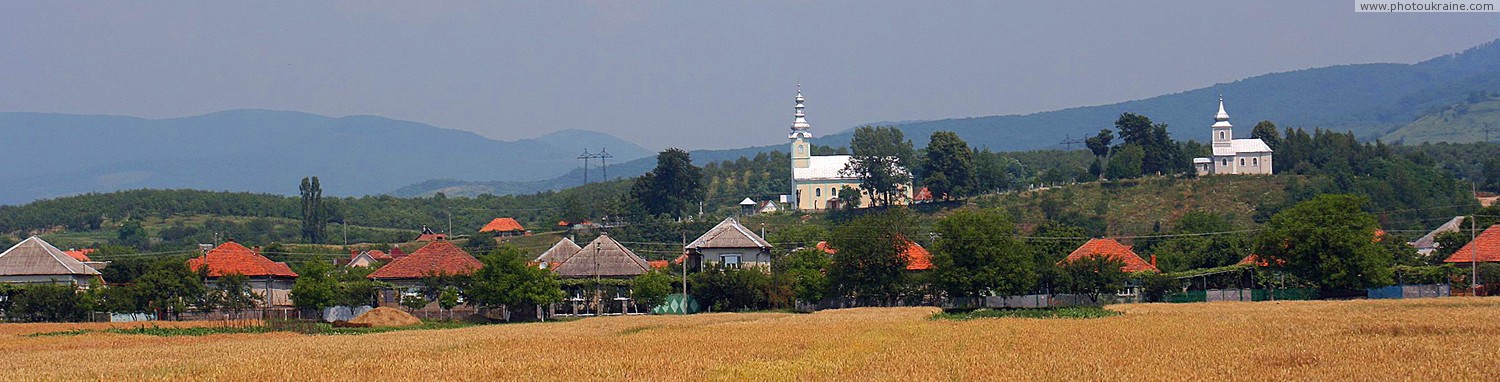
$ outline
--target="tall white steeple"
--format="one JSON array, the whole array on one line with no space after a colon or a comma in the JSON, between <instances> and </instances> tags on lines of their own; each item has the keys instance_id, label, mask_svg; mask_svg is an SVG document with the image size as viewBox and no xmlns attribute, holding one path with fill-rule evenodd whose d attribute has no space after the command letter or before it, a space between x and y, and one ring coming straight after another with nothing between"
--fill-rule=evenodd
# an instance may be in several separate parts
<instances>
[{"instance_id":1,"label":"tall white steeple","mask_svg":"<svg viewBox=\"0 0 1500 382\"><path fill-rule=\"evenodd\" d=\"M790 154L793 168L806 168L810 167L810 140L813 136L809 130L811 125L807 122L803 109L805 98L803 97L799 83L797 86L797 94L795 98L794 113L794 118L789 136L791 143Z\"/></svg>"},{"instance_id":2,"label":"tall white steeple","mask_svg":"<svg viewBox=\"0 0 1500 382\"><path fill-rule=\"evenodd\" d=\"M1229 116L1224 108L1223 98L1222 93L1219 98L1219 108L1217 113L1214 118L1216 122L1211 126L1213 133L1212 141L1212 146L1217 149L1222 147L1227 149L1231 148L1233 139L1232 126L1229 121ZM1217 155L1220 150L1215 150Z\"/></svg>"},{"instance_id":3,"label":"tall white steeple","mask_svg":"<svg viewBox=\"0 0 1500 382\"><path fill-rule=\"evenodd\" d=\"M797 94L795 98L794 113L794 120L791 126L792 131L789 135L789 139L795 139L800 138L807 139L811 139L812 135L809 130L811 126L806 120L804 112L805 104L805 99L801 92L800 83L797 86Z\"/></svg>"}]
</instances>

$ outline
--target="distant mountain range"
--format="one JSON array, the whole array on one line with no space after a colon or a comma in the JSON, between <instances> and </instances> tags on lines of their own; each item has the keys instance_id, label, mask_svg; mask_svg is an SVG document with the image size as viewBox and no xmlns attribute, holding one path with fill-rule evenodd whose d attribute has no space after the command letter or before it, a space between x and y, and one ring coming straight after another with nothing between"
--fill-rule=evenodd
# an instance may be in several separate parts
<instances>
[{"instance_id":1,"label":"distant mountain range","mask_svg":"<svg viewBox=\"0 0 1500 382\"><path fill-rule=\"evenodd\" d=\"M11 204L72 194L142 188L185 188L295 194L301 176L320 176L326 195L371 195L432 179L493 179L538 180L556 178L578 166L576 157L586 148L593 152L606 147L620 162L652 155L649 150L606 134L579 130L566 130L531 139L509 142L489 139L470 132L372 116L331 117L295 112L260 110L236 110L189 117L165 119L147 119L117 116L0 112L0 185L0 203Z\"/></svg>"},{"instance_id":2,"label":"distant mountain range","mask_svg":"<svg viewBox=\"0 0 1500 382\"><path fill-rule=\"evenodd\" d=\"M529 193L577 186L584 180L576 158L583 150L607 147L614 157L608 173L611 178L638 176L655 165L650 151L606 134L571 129L532 139L510 142L488 139L473 133L372 116L331 117L284 111L236 110L190 117L168 119L31 113L0 113L0 205L73 194L139 188L186 188L294 194L301 176L320 175L328 195L392 194L401 196ZM913 142L922 146L933 131L955 131L973 146L1005 151L1059 148L1062 140L1092 135L1125 112L1139 113L1167 124L1174 139L1206 140L1219 94L1223 94L1238 135L1245 137L1256 122L1269 119L1282 127L1322 128L1352 131L1361 138L1416 143L1427 140L1470 141L1483 139L1485 128L1500 128L1500 116L1486 100L1474 100L1474 95L1500 93L1500 43L1490 42L1457 54L1446 55L1415 64L1355 64L1275 73L1141 100L1028 114L885 123L900 127ZM739 149L691 151L695 162L702 164L786 148L783 144ZM847 146L851 130L815 125L818 145ZM589 180L602 179L596 168Z\"/></svg>"}]
</instances>

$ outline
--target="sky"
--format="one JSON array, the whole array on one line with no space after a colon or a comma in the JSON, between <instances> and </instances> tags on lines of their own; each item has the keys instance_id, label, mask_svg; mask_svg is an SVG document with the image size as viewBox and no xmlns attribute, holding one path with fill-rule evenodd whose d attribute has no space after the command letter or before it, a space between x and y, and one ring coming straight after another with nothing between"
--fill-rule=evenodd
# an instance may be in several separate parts
<instances>
[{"instance_id":1,"label":"sky","mask_svg":"<svg viewBox=\"0 0 1500 382\"><path fill-rule=\"evenodd\" d=\"M786 142L796 84L802 84L814 133L827 134L866 123L1028 113L1148 98L1274 72L1350 63L1414 63L1500 38L1500 13L1355 13L1351 1L964 2L790 1L388 2L356 1L172 2L0 2L0 110L171 118L244 108L291 110L334 116L375 115L476 132L495 139L514 140L569 128L605 132L651 148L733 148Z\"/></svg>"}]
</instances>

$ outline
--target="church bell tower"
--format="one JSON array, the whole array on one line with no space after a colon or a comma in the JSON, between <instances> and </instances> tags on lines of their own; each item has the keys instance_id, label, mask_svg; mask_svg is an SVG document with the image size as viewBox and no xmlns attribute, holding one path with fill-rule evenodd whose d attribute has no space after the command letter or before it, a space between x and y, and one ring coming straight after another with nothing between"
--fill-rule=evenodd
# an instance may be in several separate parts
<instances>
[{"instance_id":1,"label":"church bell tower","mask_svg":"<svg viewBox=\"0 0 1500 382\"><path fill-rule=\"evenodd\" d=\"M808 168L810 165L810 144L809 140L813 137L809 130L810 125L805 118L804 109L804 99L800 87L800 83L797 86L797 94L795 98L795 107L794 120L791 126L791 132L788 137L791 141L791 162L793 168Z\"/></svg>"}]
</instances>

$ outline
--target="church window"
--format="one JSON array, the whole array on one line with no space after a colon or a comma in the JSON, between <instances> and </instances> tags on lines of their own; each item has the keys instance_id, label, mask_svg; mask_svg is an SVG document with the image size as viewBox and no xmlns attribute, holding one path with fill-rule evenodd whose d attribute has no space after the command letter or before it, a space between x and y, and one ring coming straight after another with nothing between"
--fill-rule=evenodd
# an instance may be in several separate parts
<instances>
[{"instance_id":1,"label":"church window","mask_svg":"<svg viewBox=\"0 0 1500 382\"><path fill-rule=\"evenodd\" d=\"M822 189L820 188L815 188L815 196L817 197L821 197L821 193Z\"/></svg>"},{"instance_id":2,"label":"church window","mask_svg":"<svg viewBox=\"0 0 1500 382\"><path fill-rule=\"evenodd\" d=\"M1222 164L1223 166L1227 166L1229 165L1229 161L1228 158L1224 158L1223 160L1222 158Z\"/></svg>"},{"instance_id":3,"label":"church window","mask_svg":"<svg viewBox=\"0 0 1500 382\"><path fill-rule=\"evenodd\" d=\"M1244 158L1239 158L1239 165L1241 166L1245 166L1245 163Z\"/></svg>"},{"instance_id":4,"label":"church window","mask_svg":"<svg viewBox=\"0 0 1500 382\"><path fill-rule=\"evenodd\" d=\"M1254 166L1258 166L1258 157L1254 158L1252 158L1252 165Z\"/></svg>"},{"instance_id":5,"label":"church window","mask_svg":"<svg viewBox=\"0 0 1500 382\"><path fill-rule=\"evenodd\" d=\"M1225 132L1221 132L1223 131L1219 132L1219 139L1221 140L1225 139Z\"/></svg>"}]
</instances>

